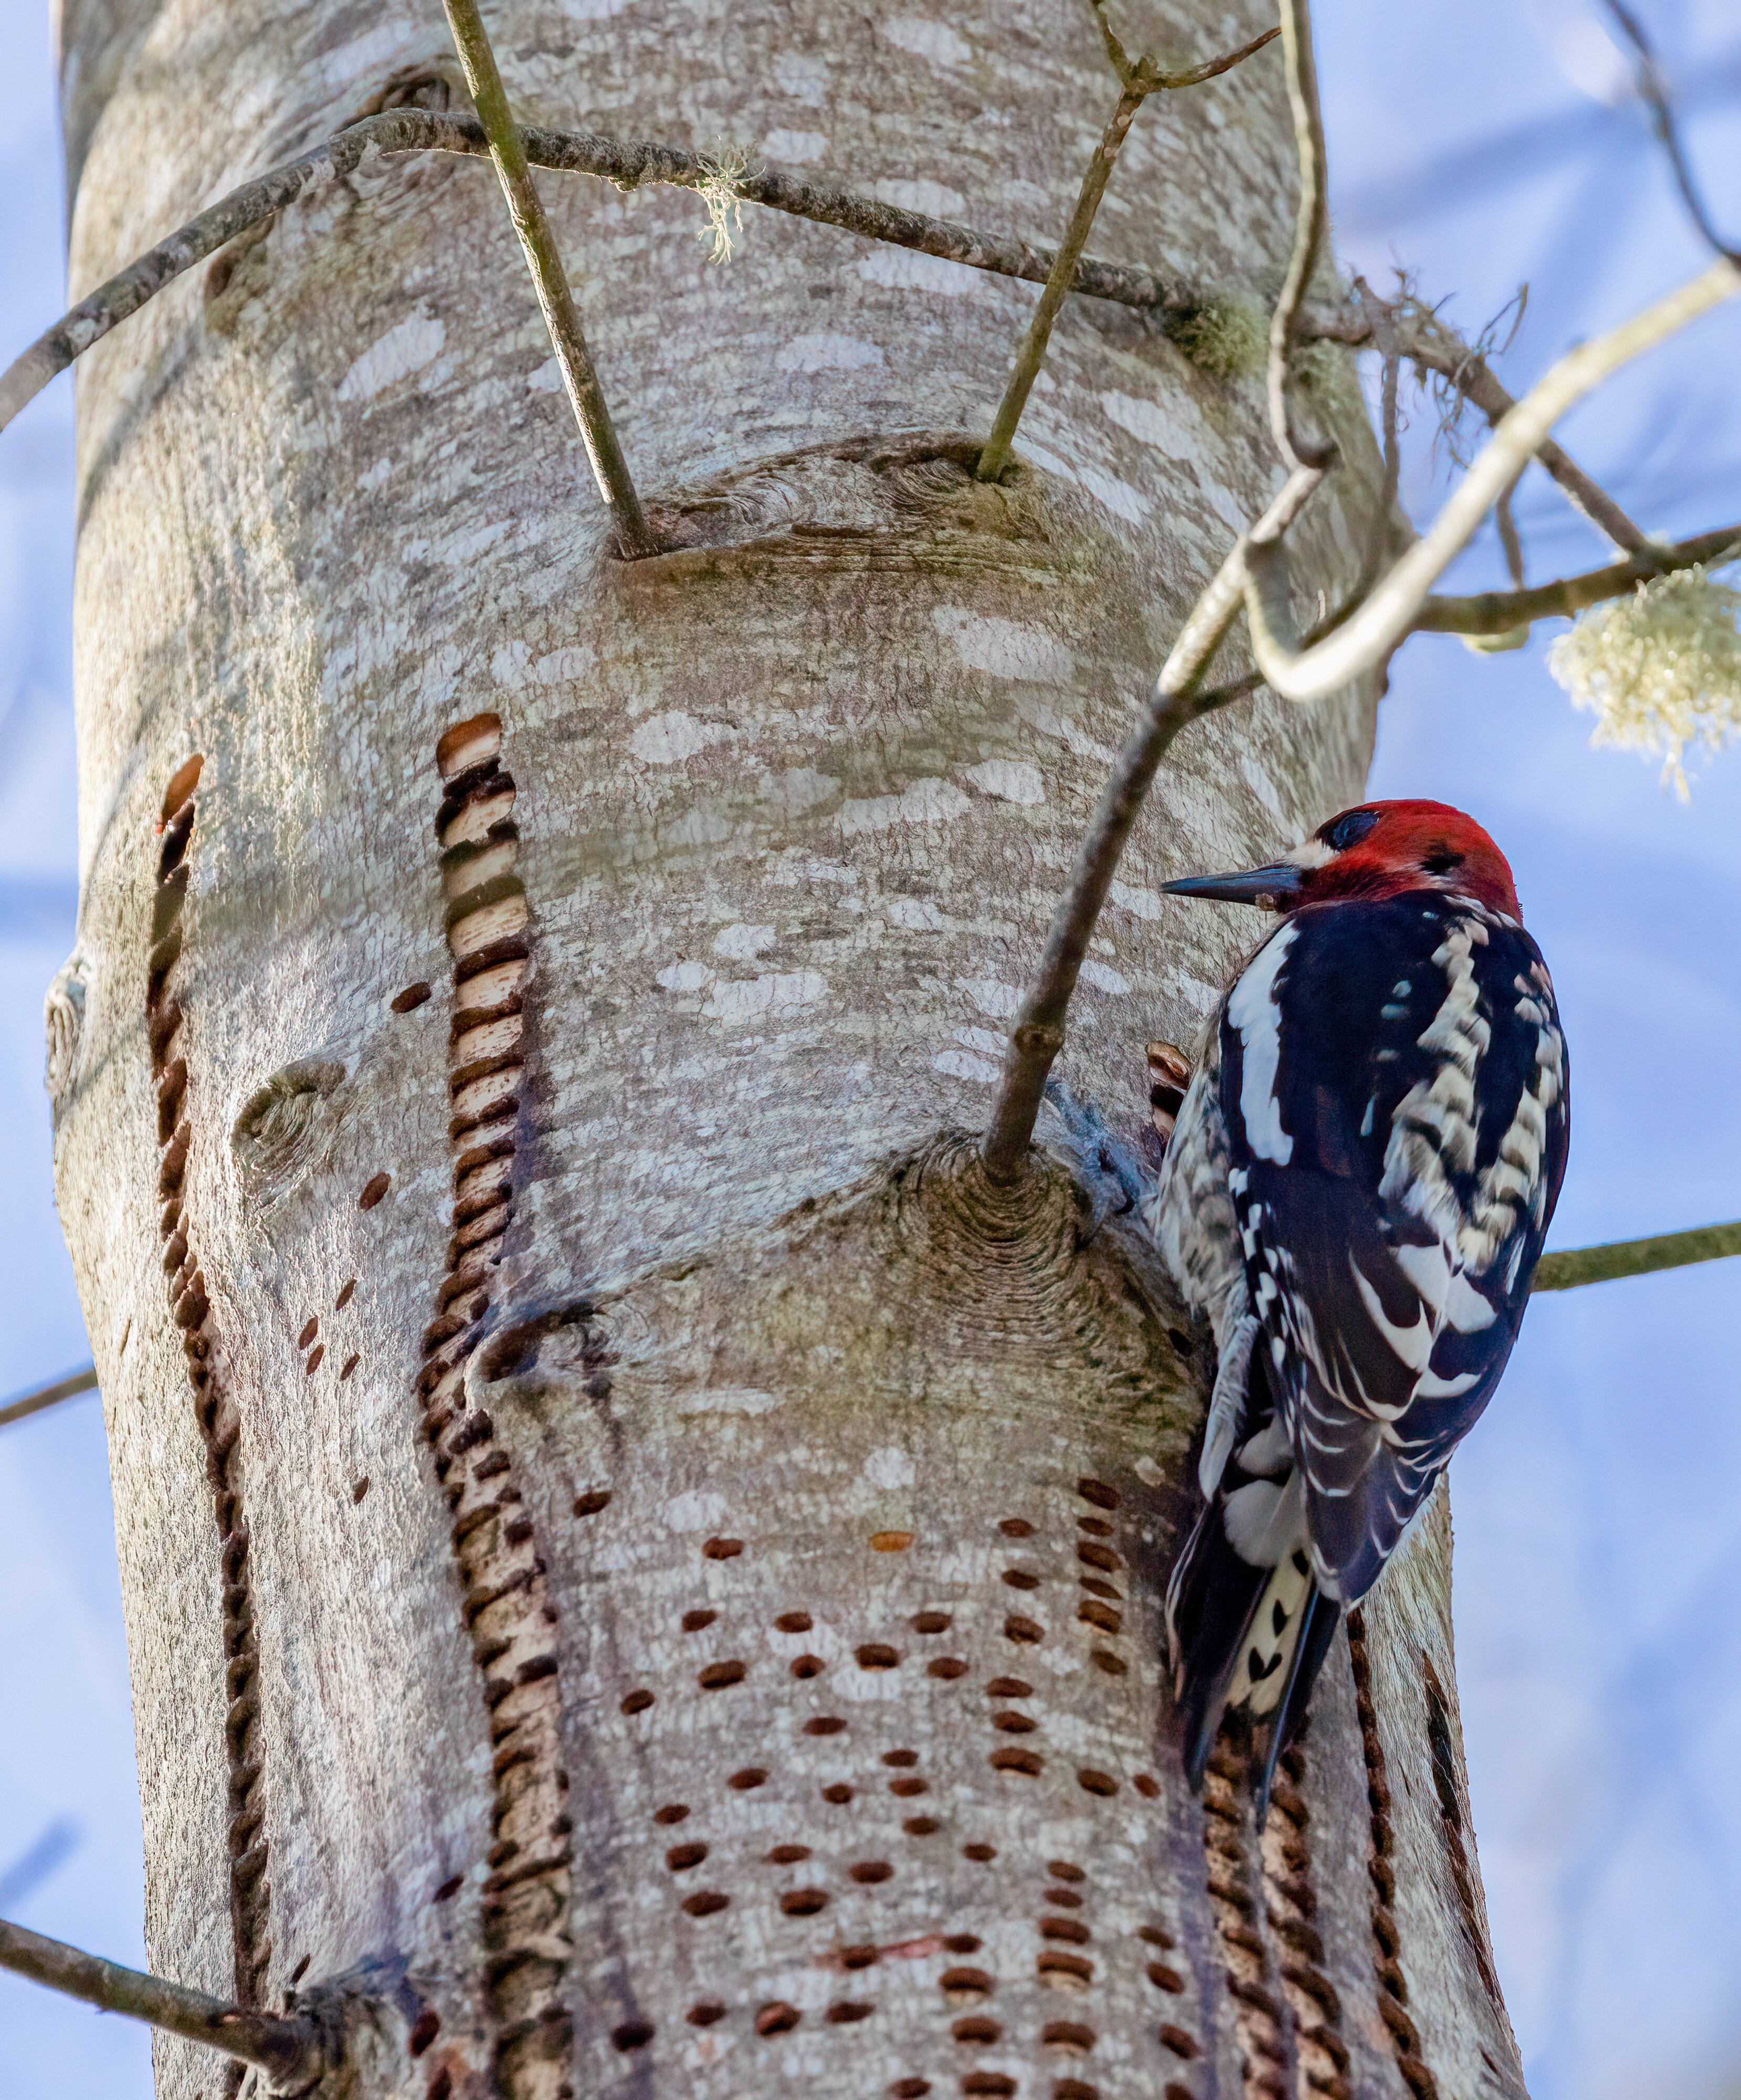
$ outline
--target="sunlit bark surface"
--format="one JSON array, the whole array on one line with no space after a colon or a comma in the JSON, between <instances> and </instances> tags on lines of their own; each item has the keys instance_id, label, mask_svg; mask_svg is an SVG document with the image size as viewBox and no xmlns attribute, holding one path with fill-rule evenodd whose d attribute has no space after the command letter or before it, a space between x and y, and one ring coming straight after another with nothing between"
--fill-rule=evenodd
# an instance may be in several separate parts
<instances>
[{"instance_id":1,"label":"sunlit bark surface","mask_svg":"<svg viewBox=\"0 0 1741 2100\"><path fill-rule=\"evenodd\" d=\"M1258 381L1205 372L1129 311L1069 305L1001 486L967 474L1034 291L804 223L751 218L732 263L711 264L694 198L542 179L632 467L674 551L628 568L613 558L489 168L430 160L368 163L153 304L81 368L77 640L84 886L78 946L53 996L59 1188L108 1410L146 1821L151 1959L166 1974L268 2006L311 1999L348 2020L359 2096L1028 2095L1066 2100L1520 2093L1517 2058L1492 1974L1460 1759L1442 1510L1337 1652L1260 1839L1233 1747L1196 1800L1179 1781L1158 1667L1158 1596L1181 1524L1209 1352L1133 1231L1105 1225L1058 1142L1014 1194L987 1187L972 1154L1007 1023L1111 754L1192 593L1276 483ZM1054 239L1116 91L1085 12L1005 5L941 11L518 0L489 16L520 113L818 167L903 202ZM232 182L396 95L440 99L456 76L430 8L71 2L64 11L77 294ZM1303 710L1263 699L1188 732L1140 825L1077 1005L1063 1075L1133 1140L1145 1118L1144 1041L1192 1039L1251 925L1157 896L1170 874L1260 858L1359 795L1372 733L1370 694ZM1293 179L1274 52L1139 120L1095 242L1216 286L1273 285L1286 246ZM1310 377L1352 464L1301 535L1312 590L1351 580L1373 458L1351 373L1325 362ZM1250 34L1245 18L1183 6L1129 30L1183 63ZM157 2052L165 2100L229 2089L222 2062L177 2042Z\"/></svg>"}]
</instances>

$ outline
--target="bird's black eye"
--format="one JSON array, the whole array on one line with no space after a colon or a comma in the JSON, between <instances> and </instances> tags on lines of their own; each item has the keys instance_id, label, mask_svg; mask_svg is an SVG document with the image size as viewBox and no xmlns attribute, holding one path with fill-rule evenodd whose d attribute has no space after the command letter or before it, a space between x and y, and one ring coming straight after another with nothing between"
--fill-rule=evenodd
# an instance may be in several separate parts
<instances>
[{"instance_id":1,"label":"bird's black eye","mask_svg":"<svg viewBox=\"0 0 1741 2100\"><path fill-rule=\"evenodd\" d=\"M1316 836L1335 853L1346 850L1364 839L1379 822L1379 812L1370 810L1355 810L1347 812L1321 828Z\"/></svg>"},{"instance_id":2,"label":"bird's black eye","mask_svg":"<svg viewBox=\"0 0 1741 2100\"><path fill-rule=\"evenodd\" d=\"M1432 875L1443 875L1461 865L1463 855L1448 849L1440 849L1426 856L1421 863L1424 871Z\"/></svg>"}]
</instances>

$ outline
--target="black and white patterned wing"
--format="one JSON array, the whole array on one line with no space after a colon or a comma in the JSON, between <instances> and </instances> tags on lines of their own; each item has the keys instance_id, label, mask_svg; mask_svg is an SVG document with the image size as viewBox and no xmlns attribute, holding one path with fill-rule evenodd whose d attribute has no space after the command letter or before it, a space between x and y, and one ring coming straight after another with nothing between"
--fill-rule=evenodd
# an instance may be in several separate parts
<instances>
[{"instance_id":1,"label":"black and white patterned wing","mask_svg":"<svg viewBox=\"0 0 1741 2100\"><path fill-rule=\"evenodd\" d=\"M1269 1374L1296 1462L1304 1473L1317 1577L1327 1595L1350 1604L1365 1594L1458 1442L1486 1405L1512 1348L1564 1168L1568 1132L1565 1054L1549 977L1532 940L1514 923L1452 897L1414 895L1306 908L1289 917L1249 965L1229 998L1222 1027L1222 1097L1244 1260Z\"/></svg>"}]
</instances>

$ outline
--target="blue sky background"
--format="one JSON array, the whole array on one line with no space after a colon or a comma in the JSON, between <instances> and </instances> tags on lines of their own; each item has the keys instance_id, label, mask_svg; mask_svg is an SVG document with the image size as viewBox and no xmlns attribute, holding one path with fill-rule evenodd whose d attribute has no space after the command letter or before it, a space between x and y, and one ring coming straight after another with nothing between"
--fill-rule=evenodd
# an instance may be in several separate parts
<instances>
[{"instance_id":1,"label":"blue sky background","mask_svg":"<svg viewBox=\"0 0 1741 2100\"><path fill-rule=\"evenodd\" d=\"M1733 1263L1539 1300L1499 1400L1454 1467L1459 1664L1476 1820L1501 1970L1536 2100L1714 2100L1741 2089L1740 1799L1731 1772L1741 1714L1741 1421L1733 1338L1741 1266ZM1485 821L1512 858L1528 918L1553 965L1573 1049L1576 1142L1554 1238L1562 1246L1741 1215L1740 751L1698 765L1690 807L1660 791L1651 762L1597 752L1544 667L1552 623L1520 655L1480 660L1450 638L1418 638L1399 659L1382 716L1373 790L1457 801ZM1320 0L1319 34L1339 253L1383 291L1402 264L1471 332L1528 280L1526 322L1501 368L1518 391L1560 351L1690 274L1701 262L1593 0ZM140 1842L126 1673L99 1407L89 1397L0 1435L0 1914L128 1961L142 1960ZM73 938L76 858L68 630L72 549L71 386L64 378L0 439L0 1114L7 1200L0 1213L0 1390L18 1390L78 1363L88 1352L51 1199L40 1000ZM1741 301L1615 382L1559 434L1646 528L1680 535L1741 515ZM45 0L0 0L11 90L0 148L0 360L21 348L63 306L61 183ZM144 2032L0 1977L0 2087L11 2100L146 2100L150 2078ZM1639 0L1655 33L1716 218L1741 243L1741 20L1726 0ZM1536 472L1518 499L1532 578L1594 564L1602 546ZM1445 461L1424 406L1408 438L1405 496L1420 519L1443 491ZM1459 567L1464 588L1503 577L1491 532Z\"/></svg>"}]
</instances>

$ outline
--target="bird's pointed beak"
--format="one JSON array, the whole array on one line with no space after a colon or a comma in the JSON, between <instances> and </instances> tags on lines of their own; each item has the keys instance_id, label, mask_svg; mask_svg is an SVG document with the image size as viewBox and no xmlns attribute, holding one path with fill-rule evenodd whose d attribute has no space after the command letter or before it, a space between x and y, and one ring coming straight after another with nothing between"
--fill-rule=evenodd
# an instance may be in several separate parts
<instances>
[{"instance_id":1,"label":"bird's pointed beak","mask_svg":"<svg viewBox=\"0 0 1741 2100\"><path fill-rule=\"evenodd\" d=\"M1282 862L1237 873L1187 877L1161 884L1161 890L1167 893L1251 904L1264 909L1280 909L1282 901L1297 895L1302 886L1305 871L1292 862Z\"/></svg>"}]
</instances>

